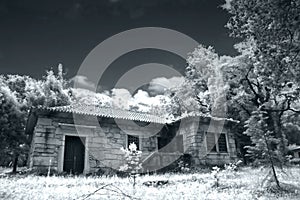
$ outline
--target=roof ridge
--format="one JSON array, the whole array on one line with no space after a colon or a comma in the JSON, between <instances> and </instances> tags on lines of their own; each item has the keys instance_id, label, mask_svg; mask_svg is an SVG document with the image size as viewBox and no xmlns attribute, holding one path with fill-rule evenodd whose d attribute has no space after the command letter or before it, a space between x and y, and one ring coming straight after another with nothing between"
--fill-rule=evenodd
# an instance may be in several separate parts
<instances>
[{"instance_id":1,"label":"roof ridge","mask_svg":"<svg viewBox=\"0 0 300 200\"><path fill-rule=\"evenodd\" d=\"M73 107L77 105L78 106L95 107L103 109L108 109L113 110L126 112L137 113L148 115L159 117L160 116L154 115L155 114L139 111L135 111L124 109L119 108L115 107L111 107L105 106L96 105L81 103L74 103L76 104L71 104L63 106L59 106L47 107L45 108L58 108L69 107Z\"/></svg>"},{"instance_id":2,"label":"roof ridge","mask_svg":"<svg viewBox=\"0 0 300 200\"><path fill-rule=\"evenodd\" d=\"M43 109L51 111L67 112L72 113L88 115L102 116L103 117L118 118L122 119L140 121L158 123L163 124L167 123L167 122L166 118L149 113L143 112L133 111L111 107L107 107L96 105L91 105L83 103L75 103L77 104L72 104L63 106L59 106L47 107L41 108Z\"/></svg>"},{"instance_id":3,"label":"roof ridge","mask_svg":"<svg viewBox=\"0 0 300 200\"><path fill-rule=\"evenodd\" d=\"M133 120L143 121L147 122L164 123L170 123L170 121L167 117L163 117L149 113L145 112L128 110L115 107L102 106L83 103L76 103L78 102L67 105L61 106L46 107L42 107L41 109L45 109L51 111L56 111L73 113L91 115L107 117L126 119ZM213 120L222 120L234 122L239 123L239 121L231 118L224 118L213 116L209 114L203 113L189 112L191 113L184 113L180 116L171 121L173 122L185 119L191 117L200 117L209 118ZM94 110L90 110L91 107L97 108ZM85 110L84 108L90 108Z\"/></svg>"}]
</instances>

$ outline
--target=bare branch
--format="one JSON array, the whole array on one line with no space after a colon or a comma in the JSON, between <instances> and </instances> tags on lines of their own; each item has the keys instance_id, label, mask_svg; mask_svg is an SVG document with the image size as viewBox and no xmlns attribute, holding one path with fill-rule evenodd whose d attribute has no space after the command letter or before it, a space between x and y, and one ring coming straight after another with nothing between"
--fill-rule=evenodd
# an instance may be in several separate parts
<instances>
[{"instance_id":1,"label":"bare branch","mask_svg":"<svg viewBox=\"0 0 300 200\"><path fill-rule=\"evenodd\" d=\"M102 186L93 192L89 194L84 198L82 199L84 200L88 198L96 193L101 190L110 185L112 185L112 183L108 184Z\"/></svg>"},{"instance_id":2,"label":"bare branch","mask_svg":"<svg viewBox=\"0 0 300 200\"><path fill-rule=\"evenodd\" d=\"M250 72L253 68L253 66L251 66L245 76L245 80L246 80L249 86L251 91L252 91L255 96L255 99L254 97L253 101L256 105L258 108L259 104L258 99L261 99L261 97L254 88L253 86L254 84L250 81L249 76L248 78ZM259 86L258 84L257 86Z\"/></svg>"},{"instance_id":3,"label":"bare branch","mask_svg":"<svg viewBox=\"0 0 300 200\"><path fill-rule=\"evenodd\" d=\"M236 100L234 101L237 102L238 105L250 116L251 116L251 112L247 109L240 103Z\"/></svg>"}]
</instances>

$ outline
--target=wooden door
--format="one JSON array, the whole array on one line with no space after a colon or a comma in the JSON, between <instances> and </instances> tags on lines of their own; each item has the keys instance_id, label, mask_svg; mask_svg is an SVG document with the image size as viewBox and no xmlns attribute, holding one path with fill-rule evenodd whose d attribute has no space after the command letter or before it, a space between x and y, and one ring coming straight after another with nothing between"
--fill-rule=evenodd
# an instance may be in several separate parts
<instances>
[{"instance_id":1,"label":"wooden door","mask_svg":"<svg viewBox=\"0 0 300 200\"><path fill-rule=\"evenodd\" d=\"M65 142L64 161L64 165L63 170L68 173L76 174L80 174L83 172L84 168L84 163L85 151L84 142L85 142L84 138L82 138L74 136L66 136L65 138Z\"/></svg>"}]
</instances>

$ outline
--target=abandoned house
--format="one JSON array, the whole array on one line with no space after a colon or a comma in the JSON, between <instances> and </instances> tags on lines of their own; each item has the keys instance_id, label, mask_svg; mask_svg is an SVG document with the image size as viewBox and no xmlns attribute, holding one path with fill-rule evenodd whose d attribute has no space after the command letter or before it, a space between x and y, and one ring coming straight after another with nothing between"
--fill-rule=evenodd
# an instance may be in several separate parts
<instances>
[{"instance_id":1,"label":"abandoned house","mask_svg":"<svg viewBox=\"0 0 300 200\"><path fill-rule=\"evenodd\" d=\"M78 174L82 173L86 174L95 172L102 167L108 167L117 169L124 163L124 154L121 150L122 147L126 148L132 141L136 144L138 149L142 151L142 164L144 170L154 170L170 164L176 160L180 155L186 154L190 155L192 165L219 165L236 161L236 148L234 135L230 127L236 122L233 120L224 119L223 124L218 122L218 119L204 116L188 116L182 117L176 121L170 122L164 118L149 114L81 104L74 105L32 109L27 123L26 132L32 136L32 140L28 164L31 169L38 168L50 168L59 172L75 173Z\"/></svg>"}]
</instances>

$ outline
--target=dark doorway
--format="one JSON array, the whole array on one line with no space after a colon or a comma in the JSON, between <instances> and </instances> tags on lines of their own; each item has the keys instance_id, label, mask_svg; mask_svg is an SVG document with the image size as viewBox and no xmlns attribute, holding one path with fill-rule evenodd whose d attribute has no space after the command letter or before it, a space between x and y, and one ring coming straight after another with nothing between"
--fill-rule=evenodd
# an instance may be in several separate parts
<instances>
[{"instance_id":1,"label":"dark doorway","mask_svg":"<svg viewBox=\"0 0 300 200\"><path fill-rule=\"evenodd\" d=\"M83 138L78 137L74 136L66 136L65 139L65 146L64 159L64 163L63 170L68 173L76 174L80 174L83 173L84 167L85 148L84 145L85 139Z\"/></svg>"},{"instance_id":2,"label":"dark doorway","mask_svg":"<svg viewBox=\"0 0 300 200\"><path fill-rule=\"evenodd\" d=\"M182 135L179 135L172 138L158 137L158 150L161 152L179 152L183 153L183 139Z\"/></svg>"},{"instance_id":3,"label":"dark doorway","mask_svg":"<svg viewBox=\"0 0 300 200\"><path fill-rule=\"evenodd\" d=\"M158 139L158 150L160 150L168 144L169 142L168 138L160 137L156 138Z\"/></svg>"}]
</instances>

